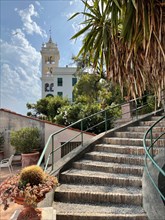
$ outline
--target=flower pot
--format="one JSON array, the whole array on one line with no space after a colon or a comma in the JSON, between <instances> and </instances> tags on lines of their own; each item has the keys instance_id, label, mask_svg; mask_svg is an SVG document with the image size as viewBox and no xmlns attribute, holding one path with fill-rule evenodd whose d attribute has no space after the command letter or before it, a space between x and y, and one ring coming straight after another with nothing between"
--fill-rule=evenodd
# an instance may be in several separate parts
<instances>
[{"instance_id":1,"label":"flower pot","mask_svg":"<svg viewBox=\"0 0 165 220\"><path fill-rule=\"evenodd\" d=\"M41 210L30 205L27 205L25 201L24 197L15 197L14 199L15 203L20 204L18 205L22 205L24 206L22 210L19 214L17 218L17 220L23 220L21 219L27 220L31 219L36 220L41 220L41 214L42 214ZM37 204L38 203L44 199L44 197L40 198L38 198L37 200Z\"/></svg>"},{"instance_id":2,"label":"flower pot","mask_svg":"<svg viewBox=\"0 0 165 220\"><path fill-rule=\"evenodd\" d=\"M19 196L15 197L14 198L15 203L19 204L20 205L29 206L31 205L27 205L25 202L25 198L23 197L17 197ZM44 196L39 198L37 196L37 203L41 202L45 197Z\"/></svg>"},{"instance_id":3,"label":"flower pot","mask_svg":"<svg viewBox=\"0 0 165 220\"><path fill-rule=\"evenodd\" d=\"M22 168L27 167L25 166L36 165L39 159L39 157L40 153L38 152L33 152L35 153L21 154L22 160Z\"/></svg>"},{"instance_id":4,"label":"flower pot","mask_svg":"<svg viewBox=\"0 0 165 220\"><path fill-rule=\"evenodd\" d=\"M17 218L17 220L41 220L41 210L33 208L34 207L29 207L27 206L23 208L23 209L19 214Z\"/></svg>"}]
</instances>

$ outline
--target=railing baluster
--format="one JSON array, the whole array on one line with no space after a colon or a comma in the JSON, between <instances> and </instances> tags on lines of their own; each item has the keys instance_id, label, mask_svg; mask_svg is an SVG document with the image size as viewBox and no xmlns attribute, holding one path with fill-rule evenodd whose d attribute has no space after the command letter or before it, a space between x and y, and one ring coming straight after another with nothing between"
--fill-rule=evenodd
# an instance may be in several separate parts
<instances>
[{"instance_id":1,"label":"railing baluster","mask_svg":"<svg viewBox=\"0 0 165 220\"><path fill-rule=\"evenodd\" d=\"M153 138L152 129L151 127L150 134L150 146L152 146L151 149L151 154L153 158L153 148L152 143L153 145Z\"/></svg>"},{"instance_id":2,"label":"railing baluster","mask_svg":"<svg viewBox=\"0 0 165 220\"><path fill-rule=\"evenodd\" d=\"M107 131L107 111L105 109L105 131Z\"/></svg>"},{"instance_id":3,"label":"railing baluster","mask_svg":"<svg viewBox=\"0 0 165 220\"><path fill-rule=\"evenodd\" d=\"M52 171L54 168L54 136L52 136Z\"/></svg>"},{"instance_id":4,"label":"railing baluster","mask_svg":"<svg viewBox=\"0 0 165 220\"><path fill-rule=\"evenodd\" d=\"M81 144L83 147L83 120L81 120Z\"/></svg>"}]
</instances>

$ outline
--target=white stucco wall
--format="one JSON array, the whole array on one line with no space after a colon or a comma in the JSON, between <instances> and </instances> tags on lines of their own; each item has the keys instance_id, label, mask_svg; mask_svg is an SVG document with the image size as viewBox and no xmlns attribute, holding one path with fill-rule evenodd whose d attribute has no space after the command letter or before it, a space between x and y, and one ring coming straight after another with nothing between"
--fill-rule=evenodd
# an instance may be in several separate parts
<instances>
[{"instance_id":1,"label":"white stucco wall","mask_svg":"<svg viewBox=\"0 0 165 220\"><path fill-rule=\"evenodd\" d=\"M72 93L73 89L72 82L72 78L76 78L74 74L75 74L76 70L76 68L70 67L57 67L53 73L51 74L42 74L41 81L42 79L42 97L46 97L48 94L52 94L53 96L57 96L58 91L63 93L63 97L67 97L68 99L72 101ZM46 83L51 84L49 83L54 83L54 91L45 91L45 85ZM62 78L63 80L63 84L62 86L58 86L58 78Z\"/></svg>"}]
</instances>

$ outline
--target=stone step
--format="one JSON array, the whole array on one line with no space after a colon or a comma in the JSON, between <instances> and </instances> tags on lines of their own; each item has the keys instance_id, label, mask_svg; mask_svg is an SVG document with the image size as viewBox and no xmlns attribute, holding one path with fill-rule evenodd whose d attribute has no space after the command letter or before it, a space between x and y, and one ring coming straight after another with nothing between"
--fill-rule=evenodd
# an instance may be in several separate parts
<instances>
[{"instance_id":1,"label":"stone step","mask_svg":"<svg viewBox=\"0 0 165 220\"><path fill-rule=\"evenodd\" d=\"M136 138L143 139L144 135L144 132L139 132L135 131L137 132L115 132L114 135L115 137L126 138ZM152 136L153 138L157 138L160 134L159 132L153 132ZM147 136L147 138L150 138L150 132Z\"/></svg>"},{"instance_id":2,"label":"stone step","mask_svg":"<svg viewBox=\"0 0 165 220\"><path fill-rule=\"evenodd\" d=\"M161 119L163 115L159 116L153 116L151 117L151 121L156 121L160 119L160 117Z\"/></svg>"},{"instance_id":3,"label":"stone step","mask_svg":"<svg viewBox=\"0 0 165 220\"><path fill-rule=\"evenodd\" d=\"M156 122L152 121L142 121L138 123L140 124L138 125L143 126L151 126ZM160 122L155 126L158 127L164 127L165 125L165 120L164 120Z\"/></svg>"},{"instance_id":4,"label":"stone step","mask_svg":"<svg viewBox=\"0 0 165 220\"><path fill-rule=\"evenodd\" d=\"M141 206L129 205L124 205L112 204L104 205L102 204L98 205L84 204L72 203L68 203L54 202L52 207L56 210L57 216L57 220L148 220L143 208Z\"/></svg>"},{"instance_id":5,"label":"stone step","mask_svg":"<svg viewBox=\"0 0 165 220\"><path fill-rule=\"evenodd\" d=\"M84 159L73 163L73 168L78 169L89 170L93 171L97 171L111 173L116 173L131 174L139 176L142 176L143 172L143 166L138 165L134 165L115 163L111 163L100 161L86 160Z\"/></svg>"},{"instance_id":6,"label":"stone step","mask_svg":"<svg viewBox=\"0 0 165 220\"><path fill-rule=\"evenodd\" d=\"M142 156L126 154L113 153L103 152L91 151L93 152L86 153L84 158L90 160L88 159L92 160L99 161L109 162L127 164L140 165L144 165L144 156Z\"/></svg>"},{"instance_id":7,"label":"stone step","mask_svg":"<svg viewBox=\"0 0 165 220\"><path fill-rule=\"evenodd\" d=\"M103 144L96 144L93 149L95 151L107 152L116 153L124 154L139 155L144 155L145 153L144 147L137 146L139 147L133 146L119 145ZM162 149L163 148L155 148L154 150L154 154L158 154Z\"/></svg>"},{"instance_id":8,"label":"stone step","mask_svg":"<svg viewBox=\"0 0 165 220\"><path fill-rule=\"evenodd\" d=\"M127 130L131 132L143 132L144 133L151 127L147 126L137 126L133 127L127 127ZM153 130L155 132L165 132L165 127L154 127Z\"/></svg>"},{"instance_id":9,"label":"stone step","mask_svg":"<svg viewBox=\"0 0 165 220\"><path fill-rule=\"evenodd\" d=\"M60 178L60 183L77 184L87 184L92 185L90 184L105 185L112 185L125 186L129 186L140 187L142 184L142 178L137 176L125 174L120 174L108 173L95 171L85 170L71 169L61 173Z\"/></svg>"},{"instance_id":10,"label":"stone step","mask_svg":"<svg viewBox=\"0 0 165 220\"><path fill-rule=\"evenodd\" d=\"M123 187L115 186L108 186L88 185L83 185L63 184L58 187L57 188L55 192L55 201L62 202L66 202L77 203L81 202L82 203L99 204L104 203L116 203L127 204L138 205L142 205L142 193L141 188L129 187L121 188Z\"/></svg>"},{"instance_id":11,"label":"stone step","mask_svg":"<svg viewBox=\"0 0 165 220\"><path fill-rule=\"evenodd\" d=\"M125 138L113 137L109 138L111 137L107 137L105 138L104 139L104 143L115 145L125 145L129 146L127 145L131 146L129 145L136 146L141 146L142 148L143 144L143 139L133 138ZM159 147L165 146L165 139L160 139L156 142L156 146ZM150 144L150 139L148 139L146 141L148 147Z\"/></svg>"}]
</instances>

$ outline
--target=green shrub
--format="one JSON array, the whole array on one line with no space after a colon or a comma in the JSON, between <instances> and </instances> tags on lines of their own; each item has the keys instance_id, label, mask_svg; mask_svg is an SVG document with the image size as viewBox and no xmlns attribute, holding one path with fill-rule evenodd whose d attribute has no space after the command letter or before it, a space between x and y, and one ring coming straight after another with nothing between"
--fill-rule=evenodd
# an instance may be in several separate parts
<instances>
[{"instance_id":1,"label":"green shrub","mask_svg":"<svg viewBox=\"0 0 165 220\"><path fill-rule=\"evenodd\" d=\"M41 141L40 140L40 134L38 128L34 128L28 127L27 128L23 128L17 131L11 131L10 138L10 142L13 146L15 149L17 153L29 153L33 152L34 149L38 149L40 145Z\"/></svg>"}]
</instances>

